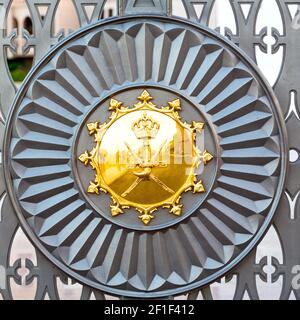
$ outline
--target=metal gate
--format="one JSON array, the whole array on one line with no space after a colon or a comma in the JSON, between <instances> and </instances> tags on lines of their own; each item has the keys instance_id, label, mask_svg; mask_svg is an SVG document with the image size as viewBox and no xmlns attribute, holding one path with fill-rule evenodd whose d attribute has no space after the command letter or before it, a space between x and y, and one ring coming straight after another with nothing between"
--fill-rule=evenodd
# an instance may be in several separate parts
<instances>
[{"instance_id":1,"label":"metal gate","mask_svg":"<svg viewBox=\"0 0 300 320\"><path fill-rule=\"evenodd\" d=\"M1 14L0 88L2 160L1 165L0 274L0 293L5 300L27 297L38 299L63 299L69 289L69 297L80 299L153 298L178 299L284 299L299 298L300 253L298 248L299 166L299 83L300 1L228 0L235 22L235 28L209 29L216 5L223 5L225 1L151 0L120 0L113 3L114 16L106 19L107 0L90 1L26 0L33 25L32 35L29 29L7 31L7 23L13 1L1 0L0 4ZM17 92L9 71L7 59L23 38L22 54L34 51L34 66ZM159 159L171 128L184 134L191 151L192 162L183 166L176 163L174 159L186 156L187 151L173 151L171 165ZM55 16L60 5L67 2L75 11L81 28L67 36L62 32L54 33ZM281 68L272 89L255 63L258 58L257 49L272 56L282 51ZM265 1L270 2L281 18L282 30L278 30L278 25L258 26L258 19ZM120 160L120 149L126 156L126 168L131 174L124 174L122 163L106 166L99 161L103 155L108 159L114 149ZM31 242L31 257L21 253L16 238ZM132 148L135 138L147 152L142 156ZM171 5L180 7L187 18L178 18ZM187 180L182 181L181 169L189 172ZM156 162L149 156L155 148L158 153ZM123 148L115 147L124 137ZM120 173L123 182L116 183ZM150 144L155 140L159 147Z\"/></svg>"}]
</instances>

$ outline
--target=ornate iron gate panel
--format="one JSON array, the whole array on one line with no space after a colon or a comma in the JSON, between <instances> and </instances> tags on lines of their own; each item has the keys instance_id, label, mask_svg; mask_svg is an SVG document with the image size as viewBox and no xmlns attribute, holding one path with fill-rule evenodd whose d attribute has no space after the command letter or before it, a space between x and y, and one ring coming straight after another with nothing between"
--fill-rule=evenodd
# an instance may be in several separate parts
<instances>
[{"instance_id":1,"label":"ornate iron gate panel","mask_svg":"<svg viewBox=\"0 0 300 320\"><path fill-rule=\"evenodd\" d=\"M1 274L0 293L5 300L18 298L18 287L25 297L39 299L63 299L67 289L76 299L142 298L195 299L242 298L261 299L270 297L268 291L275 285L279 299L299 298L298 284L300 259L298 250L299 146L298 137L299 119L297 55L300 43L300 1L273 0L272 5L278 12L283 24L282 31L277 25L257 26L264 1L226 1L234 17L235 27L227 25L211 30L218 7L224 5L225 1L185 1L177 0L64 1L52 0L26 1L33 25L32 30L8 28L13 1L0 1L2 27L0 64L1 139L2 143L1 184L0 255ZM34 66L17 92L9 72L7 56L18 53L23 38L22 55L33 53ZM259 64L259 51L273 57L282 51L280 71L272 89L255 63ZM67 36L65 30L55 30L58 9L64 5L72 6L81 27ZM31 257L16 252L19 239L31 240ZM177 17L174 8L184 11L186 18ZM106 20L108 10L115 15Z\"/></svg>"}]
</instances>

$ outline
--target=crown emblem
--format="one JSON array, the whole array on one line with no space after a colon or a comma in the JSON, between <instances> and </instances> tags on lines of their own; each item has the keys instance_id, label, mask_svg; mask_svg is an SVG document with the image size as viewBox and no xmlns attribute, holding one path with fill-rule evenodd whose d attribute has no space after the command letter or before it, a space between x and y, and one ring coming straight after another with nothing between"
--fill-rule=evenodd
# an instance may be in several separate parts
<instances>
[{"instance_id":1,"label":"crown emblem","mask_svg":"<svg viewBox=\"0 0 300 320\"><path fill-rule=\"evenodd\" d=\"M132 129L138 139L145 140L155 139L160 128L160 124L147 115L147 114L146 110L143 114L143 117L139 119L132 125Z\"/></svg>"},{"instance_id":2,"label":"crown emblem","mask_svg":"<svg viewBox=\"0 0 300 320\"><path fill-rule=\"evenodd\" d=\"M181 105L180 99L169 102L167 107L158 107L152 102L153 98L148 91L144 90L138 98L139 102L132 108L125 107L123 103L111 98L109 109L112 113L110 117L110 121L101 125L97 122L87 125L90 135L95 135L96 145L91 152L87 151L78 158L86 165L91 165L92 169L96 171L95 181L91 182L87 192L95 194L108 193L112 196L111 213L113 217L123 214L125 209L134 208L140 213L139 217L146 226L155 218L154 212L161 208L169 209L170 214L177 216L182 214L183 206L180 202L183 193L191 191L195 194L206 192L203 182L199 180L196 170L200 165L206 166L214 158L208 151L199 149L196 142L198 136L204 129L204 123L194 121L190 124L186 122L182 122L180 117ZM118 139L124 145L115 150L112 145L113 139ZM122 131L116 134L119 121L123 122ZM126 163L120 161L120 154L125 154ZM188 144L183 146L175 145L181 141ZM158 135L158 131L164 129L164 134ZM132 139L132 131L136 138L136 143ZM169 160L164 157L170 153ZM185 156L190 160L185 162ZM180 157L182 162L177 164ZM101 163L99 159L105 159ZM113 163L112 159L117 159Z\"/></svg>"}]
</instances>

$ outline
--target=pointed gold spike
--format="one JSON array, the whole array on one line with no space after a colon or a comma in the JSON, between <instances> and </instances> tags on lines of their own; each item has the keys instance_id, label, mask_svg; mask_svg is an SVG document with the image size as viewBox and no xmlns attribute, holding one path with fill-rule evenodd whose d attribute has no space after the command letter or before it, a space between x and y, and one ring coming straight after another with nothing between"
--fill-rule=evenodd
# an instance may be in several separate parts
<instances>
[{"instance_id":1,"label":"pointed gold spike","mask_svg":"<svg viewBox=\"0 0 300 320\"><path fill-rule=\"evenodd\" d=\"M192 125L194 129L195 130L201 133L204 128L205 124L201 122L197 122L193 121Z\"/></svg>"},{"instance_id":2,"label":"pointed gold spike","mask_svg":"<svg viewBox=\"0 0 300 320\"><path fill-rule=\"evenodd\" d=\"M194 195L196 193L205 193L206 191L205 189L202 181L200 181L194 185L193 191Z\"/></svg>"},{"instance_id":3,"label":"pointed gold spike","mask_svg":"<svg viewBox=\"0 0 300 320\"><path fill-rule=\"evenodd\" d=\"M90 135L93 135L96 131L97 133L98 126L98 122L94 122L96 123L91 123L87 124L87 127Z\"/></svg>"},{"instance_id":4,"label":"pointed gold spike","mask_svg":"<svg viewBox=\"0 0 300 320\"><path fill-rule=\"evenodd\" d=\"M115 217L119 215L124 213L124 212L120 206L119 203L116 202L110 206L111 210L111 213L113 217Z\"/></svg>"},{"instance_id":5,"label":"pointed gold spike","mask_svg":"<svg viewBox=\"0 0 300 320\"><path fill-rule=\"evenodd\" d=\"M88 193L95 194L99 195L100 191L99 193L99 185L96 184L92 182L90 182L90 184L88 188Z\"/></svg>"},{"instance_id":6,"label":"pointed gold spike","mask_svg":"<svg viewBox=\"0 0 300 320\"><path fill-rule=\"evenodd\" d=\"M150 214L146 213L142 214L144 215L139 216L139 217L145 225L147 225L152 221L150 220L154 219L154 216Z\"/></svg>"},{"instance_id":7,"label":"pointed gold spike","mask_svg":"<svg viewBox=\"0 0 300 320\"><path fill-rule=\"evenodd\" d=\"M118 101L119 100L111 99L109 109L109 111L114 111L118 109L122 106L123 103Z\"/></svg>"},{"instance_id":8,"label":"pointed gold spike","mask_svg":"<svg viewBox=\"0 0 300 320\"><path fill-rule=\"evenodd\" d=\"M205 150L202 155L202 158L205 165L211 161L214 157L206 150Z\"/></svg>"},{"instance_id":9,"label":"pointed gold spike","mask_svg":"<svg viewBox=\"0 0 300 320\"><path fill-rule=\"evenodd\" d=\"M175 110L177 111L181 110L181 103L180 99L175 99L177 100L174 100L170 102L168 102L169 106Z\"/></svg>"},{"instance_id":10,"label":"pointed gold spike","mask_svg":"<svg viewBox=\"0 0 300 320\"><path fill-rule=\"evenodd\" d=\"M182 212L183 205L177 204L175 205L171 208L170 213L176 216L181 216Z\"/></svg>"},{"instance_id":11,"label":"pointed gold spike","mask_svg":"<svg viewBox=\"0 0 300 320\"><path fill-rule=\"evenodd\" d=\"M89 163L90 159L90 157L87 151L84 152L86 153L81 154L79 158L80 161L85 164L86 167Z\"/></svg>"},{"instance_id":12,"label":"pointed gold spike","mask_svg":"<svg viewBox=\"0 0 300 320\"><path fill-rule=\"evenodd\" d=\"M141 101L147 103L149 101L153 100L153 98L147 90L144 90L140 96L137 98Z\"/></svg>"}]
</instances>

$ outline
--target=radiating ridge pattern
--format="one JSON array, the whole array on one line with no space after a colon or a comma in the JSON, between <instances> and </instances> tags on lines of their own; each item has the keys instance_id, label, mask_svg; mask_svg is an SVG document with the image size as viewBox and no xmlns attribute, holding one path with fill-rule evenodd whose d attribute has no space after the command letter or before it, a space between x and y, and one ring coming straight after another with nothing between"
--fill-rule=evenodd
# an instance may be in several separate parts
<instances>
[{"instance_id":1,"label":"radiating ridge pattern","mask_svg":"<svg viewBox=\"0 0 300 320\"><path fill-rule=\"evenodd\" d=\"M273 211L274 196L280 192L281 169L283 165L280 135L280 125L276 116L276 109L257 75L252 72L247 62L243 61L235 51L212 34L181 23L154 19L152 23L136 17L128 22L98 26L82 35L78 35L53 54L49 62L41 64L32 80L24 87L22 99L17 100L18 104L12 122L10 148L12 185L25 222L48 256L63 265L66 271L92 286L115 293L123 292L146 296L151 292L163 296L174 291L186 291L195 286L206 284L214 279L216 273L223 274L228 265L242 256L245 249L255 239ZM131 85L167 87L171 90L190 98L206 115L213 126L218 146L218 171L215 183L206 200L196 212L179 224L166 229L144 232L122 228L113 224L91 209L80 194L72 168L72 144L78 127L87 113L111 91L117 92Z\"/></svg>"}]
</instances>

